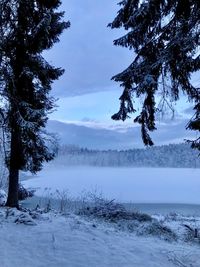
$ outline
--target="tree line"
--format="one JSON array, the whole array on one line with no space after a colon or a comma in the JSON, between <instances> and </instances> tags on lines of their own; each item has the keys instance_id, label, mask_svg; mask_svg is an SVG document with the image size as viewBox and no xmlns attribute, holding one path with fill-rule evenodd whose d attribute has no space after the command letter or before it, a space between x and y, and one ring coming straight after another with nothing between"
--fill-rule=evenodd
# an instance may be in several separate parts
<instances>
[{"instance_id":1,"label":"tree line","mask_svg":"<svg viewBox=\"0 0 200 267\"><path fill-rule=\"evenodd\" d=\"M69 166L84 166L107 167L151 167L174 168L200 168L200 162L198 156L198 152L191 149L190 144L172 144L168 145L158 146L147 148L141 148L125 150L94 150L71 145L64 145L59 148L58 154L56 158L52 164L56 166L58 165Z\"/></svg>"}]
</instances>

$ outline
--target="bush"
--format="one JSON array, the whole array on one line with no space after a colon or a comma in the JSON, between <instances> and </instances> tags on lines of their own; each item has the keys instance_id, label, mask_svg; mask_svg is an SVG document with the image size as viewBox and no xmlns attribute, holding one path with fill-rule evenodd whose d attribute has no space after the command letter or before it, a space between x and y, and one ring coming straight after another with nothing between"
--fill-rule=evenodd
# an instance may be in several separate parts
<instances>
[{"instance_id":1,"label":"bush","mask_svg":"<svg viewBox=\"0 0 200 267\"><path fill-rule=\"evenodd\" d=\"M138 235L151 235L156 236L167 241L170 241L177 240L177 237L175 233L168 227L159 222L155 221L149 224L146 224L139 228L137 232Z\"/></svg>"},{"instance_id":2,"label":"bush","mask_svg":"<svg viewBox=\"0 0 200 267\"><path fill-rule=\"evenodd\" d=\"M153 221L151 220L153 219L149 215L137 212L131 212L127 211L123 205L115 202L114 200L109 201L102 198L103 197L98 197L94 195L93 194L91 198L90 196L91 201L87 203L79 210L79 214L81 215L92 216L96 218L100 218L110 222L117 222L120 220L135 220L141 222Z\"/></svg>"},{"instance_id":3,"label":"bush","mask_svg":"<svg viewBox=\"0 0 200 267\"><path fill-rule=\"evenodd\" d=\"M184 240L184 241L192 243L194 242L195 243L200 243L200 228L197 228L192 226L192 227L188 225L184 224L182 225L185 227Z\"/></svg>"},{"instance_id":4,"label":"bush","mask_svg":"<svg viewBox=\"0 0 200 267\"><path fill-rule=\"evenodd\" d=\"M171 229L155 219L153 219L149 214L142 213L135 211L129 211L121 204L117 203L113 200L110 201L106 200L101 196L99 197L95 194L90 194L86 201L84 201L83 206L79 211L78 214L87 216L91 217L95 219L101 219L110 223L115 223L115 227L119 230L123 231L134 232L139 235L148 236L146 235L154 236L167 241L172 241L177 240L177 236Z\"/></svg>"},{"instance_id":5,"label":"bush","mask_svg":"<svg viewBox=\"0 0 200 267\"><path fill-rule=\"evenodd\" d=\"M19 186L18 193L18 199L20 200L24 200L30 197L33 197L34 195L35 190L31 189L28 189L24 188L24 186L20 184Z\"/></svg>"}]
</instances>

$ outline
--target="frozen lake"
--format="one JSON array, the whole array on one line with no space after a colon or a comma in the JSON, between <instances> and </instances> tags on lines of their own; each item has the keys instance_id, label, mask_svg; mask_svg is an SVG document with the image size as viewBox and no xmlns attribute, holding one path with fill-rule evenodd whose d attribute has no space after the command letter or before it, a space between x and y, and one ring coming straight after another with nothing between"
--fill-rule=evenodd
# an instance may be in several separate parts
<instances>
[{"instance_id":1,"label":"frozen lake","mask_svg":"<svg viewBox=\"0 0 200 267\"><path fill-rule=\"evenodd\" d=\"M83 191L98 192L102 192L105 197L111 199L116 199L117 201L129 203L129 202L138 203L165 203L188 204L200 204L200 169L158 168L106 168L84 167L54 167L50 165L45 167L38 175L22 182L27 187L37 188L36 196L44 196L45 192L45 188L50 188L52 193L58 189L60 191L68 190L73 197L79 197Z\"/></svg>"}]
</instances>

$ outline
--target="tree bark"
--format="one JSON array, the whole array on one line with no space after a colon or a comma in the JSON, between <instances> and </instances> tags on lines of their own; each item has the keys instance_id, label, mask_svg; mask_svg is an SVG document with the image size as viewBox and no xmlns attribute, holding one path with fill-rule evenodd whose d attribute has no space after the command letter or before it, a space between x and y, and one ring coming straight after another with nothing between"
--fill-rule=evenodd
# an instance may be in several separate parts
<instances>
[{"instance_id":1,"label":"tree bark","mask_svg":"<svg viewBox=\"0 0 200 267\"><path fill-rule=\"evenodd\" d=\"M23 22L24 17L22 16L23 11L23 7L24 1L19 1L19 5L17 11L17 19L18 21L16 39L16 46L14 59L13 64L13 70L15 83L12 89L12 96L10 117L11 139L10 149L9 170L9 179L8 196L6 206L19 208L18 196L19 180L19 173L21 156L20 145L20 138L18 118L17 119L16 113L18 110L18 104L16 100L23 85L20 81L20 76L23 70L24 60L24 45Z\"/></svg>"},{"instance_id":2,"label":"tree bark","mask_svg":"<svg viewBox=\"0 0 200 267\"><path fill-rule=\"evenodd\" d=\"M11 149L10 156L9 175L9 183L8 196L6 204L6 206L10 207L14 207L19 208L18 197L19 179L19 172L18 163L18 153L21 151L18 151L19 146L18 145L19 140L18 135L18 134L14 129L11 134Z\"/></svg>"}]
</instances>

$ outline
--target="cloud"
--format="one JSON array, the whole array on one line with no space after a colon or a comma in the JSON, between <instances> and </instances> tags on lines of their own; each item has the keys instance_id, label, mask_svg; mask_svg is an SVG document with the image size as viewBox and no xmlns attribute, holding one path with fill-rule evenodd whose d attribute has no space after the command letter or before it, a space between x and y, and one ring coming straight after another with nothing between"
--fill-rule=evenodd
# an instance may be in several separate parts
<instances>
[{"instance_id":1,"label":"cloud","mask_svg":"<svg viewBox=\"0 0 200 267\"><path fill-rule=\"evenodd\" d=\"M63 122L59 121L49 121L48 126L48 130L57 133L60 138L60 142L63 144L70 144L77 145L81 147L85 147L93 149L130 149L138 147L144 147L141 136L140 126L136 124L109 124L98 122L69 121ZM152 133L151 135L156 146L157 145L162 145L172 143L183 143L185 139L190 139L195 137L193 131L185 131L185 121L175 121L170 124L161 123L163 124L158 124L158 130Z\"/></svg>"},{"instance_id":2,"label":"cloud","mask_svg":"<svg viewBox=\"0 0 200 267\"><path fill-rule=\"evenodd\" d=\"M74 125L74 126L87 128L88 135L89 134L97 129L99 137L100 129L103 135L101 142L108 144L110 142L112 146L121 147L126 147L136 145L142 146L140 125L133 123L133 117L125 122L111 120L111 115L118 110L119 104L118 98L119 90L118 91L104 92L100 92L72 97L61 98L58 103L60 106L57 112L56 112L51 115L51 119L59 121L67 125ZM161 117L156 123L157 130L150 134L157 145L162 144L182 142L186 139L189 139L196 136L193 131L186 131L185 129L188 119L182 111L183 106L181 104L177 109L174 119L171 119L171 115L163 118ZM72 128L77 130L75 136L78 135L78 130L83 128ZM107 132L109 137L109 142L106 137ZM179 109L181 109L182 114L179 114ZM85 136L86 139L89 143L89 138ZM84 145L85 140L81 138ZM98 141L95 141L97 146ZM105 142L102 140L106 138ZM117 139L119 141L113 142ZM112 142L112 136L114 139ZM118 142L121 144L117 145Z\"/></svg>"},{"instance_id":3,"label":"cloud","mask_svg":"<svg viewBox=\"0 0 200 267\"><path fill-rule=\"evenodd\" d=\"M132 57L129 50L113 46L113 40L121 36L122 32L121 30L117 31L109 29L106 25L113 20L119 8L115 1L101 0L102 1L86 0L69 0L67 1L63 1L62 10L65 10L66 14L66 20L70 19L71 23L71 27L63 33L58 44L55 45L52 49L45 53L47 59L56 66L59 66L65 68L66 72L54 85L54 94L57 96L71 96L93 92L111 90L119 85L111 81L111 77L124 69L129 63Z\"/></svg>"},{"instance_id":4,"label":"cloud","mask_svg":"<svg viewBox=\"0 0 200 267\"><path fill-rule=\"evenodd\" d=\"M50 115L51 120L52 119L65 121L67 120L80 121L84 118L87 118L98 121L108 121L112 122L111 118L112 114L118 110L119 106L119 100L118 100L121 90L119 89L115 91L100 92L69 97L60 98L57 103L58 107L56 111Z\"/></svg>"}]
</instances>

